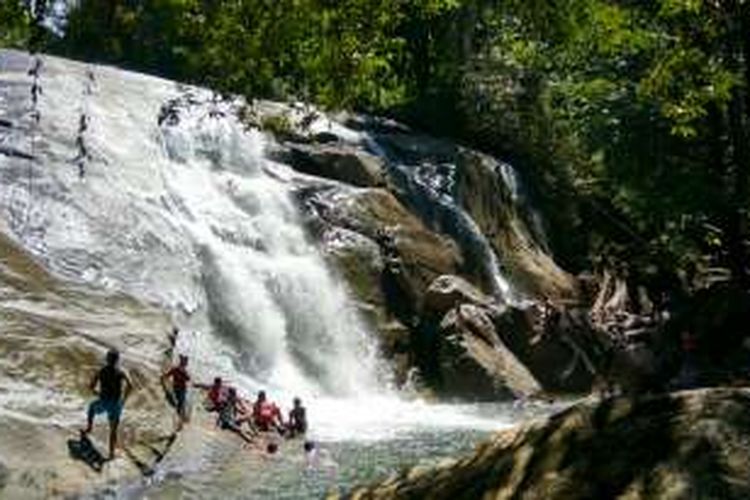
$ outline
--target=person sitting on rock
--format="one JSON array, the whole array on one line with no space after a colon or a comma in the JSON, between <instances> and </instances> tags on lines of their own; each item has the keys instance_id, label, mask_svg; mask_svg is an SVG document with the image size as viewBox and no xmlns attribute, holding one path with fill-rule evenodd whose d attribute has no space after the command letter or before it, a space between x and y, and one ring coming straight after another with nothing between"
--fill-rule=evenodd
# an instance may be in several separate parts
<instances>
[{"instance_id":1,"label":"person sitting on rock","mask_svg":"<svg viewBox=\"0 0 750 500\"><path fill-rule=\"evenodd\" d=\"M241 409L241 403L239 399L235 388L229 388L227 392L227 398L220 407L217 425L222 429L232 431L241 437L246 443L252 443L252 436L244 431L241 425L244 421Z\"/></svg>"},{"instance_id":2,"label":"person sitting on rock","mask_svg":"<svg viewBox=\"0 0 750 500\"><path fill-rule=\"evenodd\" d=\"M188 419L187 410L187 394L188 384L191 378L187 370L188 361L188 357L184 355L180 355L178 365L172 367L162 375L162 383L168 378L172 378L172 390L173 402L179 417L179 422L178 431Z\"/></svg>"},{"instance_id":3,"label":"person sitting on rock","mask_svg":"<svg viewBox=\"0 0 750 500\"><path fill-rule=\"evenodd\" d=\"M252 410L253 423L258 430L263 431L268 431L275 429L281 433L283 433L285 427L281 412L277 405L267 400L266 395L264 391L260 391L254 404Z\"/></svg>"},{"instance_id":4,"label":"person sitting on rock","mask_svg":"<svg viewBox=\"0 0 750 500\"><path fill-rule=\"evenodd\" d=\"M302 405L300 398L296 397L293 401L293 407L289 414L288 422L287 423L288 437L292 438L296 436L305 434L307 430L307 424L306 409Z\"/></svg>"},{"instance_id":5,"label":"person sitting on rock","mask_svg":"<svg viewBox=\"0 0 750 500\"><path fill-rule=\"evenodd\" d=\"M92 431L95 416L101 413L107 413L110 428L109 443L109 458L114 460L117 443L117 433L124 405L132 390L132 384L129 378L119 367L119 351L112 349L107 353L105 366L98 371L90 383L91 390L99 397L89 405L87 416L87 427L81 431L84 436Z\"/></svg>"}]
</instances>

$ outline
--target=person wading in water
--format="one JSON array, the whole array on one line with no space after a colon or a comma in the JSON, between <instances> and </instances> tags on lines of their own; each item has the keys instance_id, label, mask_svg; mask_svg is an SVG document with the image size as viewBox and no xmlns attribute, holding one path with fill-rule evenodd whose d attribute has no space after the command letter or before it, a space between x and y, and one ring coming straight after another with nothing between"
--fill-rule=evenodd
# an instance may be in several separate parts
<instances>
[{"instance_id":1,"label":"person wading in water","mask_svg":"<svg viewBox=\"0 0 750 500\"><path fill-rule=\"evenodd\" d=\"M95 416L101 413L107 413L110 427L109 444L109 460L115 459L115 449L117 445L117 433L124 405L132 390L132 384L129 378L119 367L119 352L113 349L106 354L106 365L97 372L91 382L90 387L93 392L98 395L98 399L94 400L88 407L88 414L87 427L81 431L84 436L92 431Z\"/></svg>"}]
</instances>

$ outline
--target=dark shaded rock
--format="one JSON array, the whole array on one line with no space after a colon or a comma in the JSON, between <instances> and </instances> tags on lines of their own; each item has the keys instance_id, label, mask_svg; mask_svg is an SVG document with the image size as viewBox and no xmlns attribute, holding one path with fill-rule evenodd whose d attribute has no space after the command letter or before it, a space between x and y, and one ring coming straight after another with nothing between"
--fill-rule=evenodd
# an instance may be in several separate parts
<instances>
[{"instance_id":1,"label":"dark shaded rock","mask_svg":"<svg viewBox=\"0 0 750 500\"><path fill-rule=\"evenodd\" d=\"M8 482L10 476L10 472L8 468L4 465L2 461L0 461L0 493L4 489Z\"/></svg>"},{"instance_id":2,"label":"dark shaded rock","mask_svg":"<svg viewBox=\"0 0 750 500\"><path fill-rule=\"evenodd\" d=\"M570 499L610 498L663 499L706 498L741 499L750 497L750 477L747 472L750 461L750 394L747 390L713 389L670 394L634 400L614 399L579 405L543 421L501 433L478 447L472 455L436 467L411 469L375 486L356 489L342 497L354 499L430 499L521 498Z\"/></svg>"},{"instance_id":3,"label":"dark shaded rock","mask_svg":"<svg viewBox=\"0 0 750 500\"><path fill-rule=\"evenodd\" d=\"M540 385L518 359L498 338L492 320L486 310L472 304L464 304L450 311L443 319L440 325L440 340L437 354L441 380L441 391L445 396L467 399L493 400L534 395L542 390Z\"/></svg>"},{"instance_id":4,"label":"dark shaded rock","mask_svg":"<svg viewBox=\"0 0 750 500\"><path fill-rule=\"evenodd\" d=\"M290 165L297 170L304 173L339 181L360 187L374 187L383 186L385 182L381 160L377 157L352 146L327 144L323 145L313 145L293 144L274 152L276 158ZM336 136L331 134L332 138L337 140Z\"/></svg>"},{"instance_id":5,"label":"dark shaded rock","mask_svg":"<svg viewBox=\"0 0 750 500\"><path fill-rule=\"evenodd\" d=\"M455 158L458 151L458 146L451 142L429 136L406 132L397 132L393 133L383 133L377 135L378 142L385 146L393 153L394 153L404 160L417 163L428 160L435 162L452 162Z\"/></svg>"},{"instance_id":6,"label":"dark shaded rock","mask_svg":"<svg viewBox=\"0 0 750 500\"><path fill-rule=\"evenodd\" d=\"M341 122L348 127L354 130L365 130L372 133L385 134L407 134L411 132L408 126L391 119L369 115L354 115L345 113L338 117Z\"/></svg>"},{"instance_id":7,"label":"dark shaded rock","mask_svg":"<svg viewBox=\"0 0 750 500\"><path fill-rule=\"evenodd\" d=\"M557 393L584 393L590 389L602 363L603 349L600 341L588 327L585 316L580 318L574 310L558 309L544 303L538 303L524 308L510 307L498 311L493 317L498 335L534 375L546 391Z\"/></svg>"},{"instance_id":8,"label":"dark shaded rock","mask_svg":"<svg viewBox=\"0 0 750 500\"><path fill-rule=\"evenodd\" d=\"M324 144L337 143L341 139L336 135L330 132L324 132L320 132L313 135L312 139L315 143Z\"/></svg>"},{"instance_id":9,"label":"dark shaded rock","mask_svg":"<svg viewBox=\"0 0 750 500\"><path fill-rule=\"evenodd\" d=\"M0 145L0 155L3 155L16 158L28 160L32 160L35 158L32 154L12 147Z\"/></svg>"},{"instance_id":10,"label":"dark shaded rock","mask_svg":"<svg viewBox=\"0 0 750 500\"><path fill-rule=\"evenodd\" d=\"M437 278L430 285L425 296L422 314L426 324L422 336L425 342L421 345L424 370L435 375L440 380L460 380L457 367L446 371L448 352L460 358L455 366L467 367L477 362L465 363L472 356L464 354L468 349L462 343L464 338L445 337L443 324L459 305L469 311L477 311L474 315L477 319L474 330L489 345L499 351L509 351L516 362L523 366L536 385L551 393L583 393L589 391L603 361L599 341L588 328L585 315L581 317L573 310L559 310L546 303L537 303L521 307L500 304L460 277L443 275ZM433 367L430 355L433 351L441 353L440 362ZM471 384L462 384L468 397L476 396L469 388ZM429 322L439 321L435 334L431 332ZM527 394L539 391L519 390L517 394ZM488 391L482 388L481 393L485 398ZM474 366L469 371L476 373ZM445 338L450 340L446 347ZM533 384L524 384L527 388Z\"/></svg>"}]
</instances>

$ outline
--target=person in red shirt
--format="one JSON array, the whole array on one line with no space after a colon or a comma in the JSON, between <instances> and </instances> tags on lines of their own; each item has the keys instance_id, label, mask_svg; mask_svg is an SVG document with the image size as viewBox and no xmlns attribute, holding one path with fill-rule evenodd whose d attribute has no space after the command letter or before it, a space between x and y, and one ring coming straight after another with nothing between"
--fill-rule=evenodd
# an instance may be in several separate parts
<instances>
[{"instance_id":1,"label":"person in red shirt","mask_svg":"<svg viewBox=\"0 0 750 500\"><path fill-rule=\"evenodd\" d=\"M188 418L186 405L188 384L191 378L187 370L188 361L188 357L184 355L180 355L178 364L172 367L161 376L163 382L168 378L172 378L172 394L174 399L174 403L179 417L179 423L178 430L181 429L182 425L187 422Z\"/></svg>"},{"instance_id":2,"label":"person in red shirt","mask_svg":"<svg viewBox=\"0 0 750 500\"><path fill-rule=\"evenodd\" d=\"M206 390L206 397L204 405L205 409L210 412L219 411L228 397L228 391L232 388L228 385L225 385L221 377L215 377L212 384L194 383L193 386L200 389Z\"/></svg>"},{"instance_id":3,"label":"person in red shirt","mask_svg":"<svg viewBox=\"0 0 750 500\"><path fill-rule=\"evenodd\" d=\"M276 404L267 400L266 395L264 391L259 391L256 401L253 405L252 414L253 422L256 428L261 431L269 431L274 428L283 434L284 426L283 417L279 408Z\"/></svg>"},{"instance_id":4,"label":"person in red shirt","mask_svg":"<svg viewBox=\"0 0 750 500\"><path fill-rule=\"evenodd\" d=\"M207 396L207 409L210 411L218 411L226 399L227 395L227 388L223 386L223 382L221 377L216 377L212 385L208 389Z\"/></svg>"}]
</instances>

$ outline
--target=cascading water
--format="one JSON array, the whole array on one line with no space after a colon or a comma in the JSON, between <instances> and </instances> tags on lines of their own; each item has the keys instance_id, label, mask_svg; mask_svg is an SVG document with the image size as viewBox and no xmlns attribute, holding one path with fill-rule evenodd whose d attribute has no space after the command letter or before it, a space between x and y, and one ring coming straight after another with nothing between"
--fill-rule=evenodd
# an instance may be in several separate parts
<instances>
[{"instance_id":1,"label":"cascading water","mask_svg":"<svg viewBox=\"0 0 750 500\"><path fill-rule=\"evenodd\" d=\"M164 178L170 197L180 206L183 214L180 221L191 235L197 247L209 318L220 334L240 352L241 370L250 373L260 383L307 394L320 393L350 395L373 392L377 387L374 349L366 342L365 330L346 300L344 290L332 277L313 247L306 239L285 184L269 176L263 168L273 168L263 156L264 138L258 131L244 131L227 105L221 110L217 104L201 106L192 103L180 111L178 123L162 125L162 136L169 163Z\"/></svg>"},{"instance_id":2,"label":"cascading water","mask_svg":"<svg viewBox=\"0 0 750 500\"><path fill-rule=\"evenodd\" d=\"M271 164L263 157L265 138L258 131L245 131L227 104L215 103L209 91L179 89L167 82L135 75L125 80L108 68L96 72L79 65L76 71L63 71L50 59L41 73L44 95L40 103L40 126L58 151L39 151L40 161L29 161L30 174L6 178L3 184L3 210L13 233L52 267L65 276L123 290L182 311L180 322L201 334L187 333L180 347L192 355L196 368L206 376L219 371L231 377L249 377L254 386L269 386L301 394L355 395L377 391L375 353L343 290L305 235L285 184L268 175L265 170L285 167ZM177 94L180 104L171 119L156 121L160 108ZM18 131L12 139L20 149L28 135ZM80 171L75 164L80 147L87 150ZM25 98L10 103L22 117ZM85 121L85 131L75 127ZM13 210L21 203L27 210ZM78 103L68 96L79 95Z\"/></svg>"},{"instance_id":3,"label":"cascading water","mask_svg":"<svg viewBox=\"0 0 750 500\"><path fill-rule=\"evenodd\" d=\"M476 223L457 200L457 165L455 161L457 150L452 146L446 152L446 144L424 138L407 139L406 144L395 147L389 133L381 134L368 130L365 118L364 130L354 130L319 116L309 127L320 132L333 133L343 140L357 146L365 148L383 160L388 170L389 178L403 202L420 215L425 224L440 232L450 235L461 247L469 266L481 276L495 297L508 303L517 304L523 302L523 298L505 276L501 263L491 245ZM538 214L527 206L524 192L515 170L508 163L496 162L496 168L511 194L513 202L523 206L522 214L530 214L534 231L545 241L541 220ZM395 137L401 136L403 131L394 127Z\"/></svg>"},{"instance_id":4,"label":"cascading water","mask_svg":"<svg viewBox=\"0 0 750 500\"><path fill-rule=\"evenodd\" d=\"M337 447L343 460L353 460L343 480L358 481L398 464L467 448L483 432L504 427L517 417L507 406L433 405L403 399L389 389L369 335L350 303L346 291L307 238L289 191L296 175L289 167L268 160L264 154L269 138L240 124L230 103L216 102L210 92L143 75L44 57L38 79L42 89L31 107L29 69L35 64L33 58L17 52L0 52L0 111L0 227L60 277L112 290L120 290L169 310L182 329L177 350L191 355L191 370L202 380L221 374L246 393L264 387L285 403L291 395L302 395L309 405L313 438ZM446 211L469 240L482 234L435 181L450 180L450 170L407 169L405 162L392 161L393 173L404 170L404 181L439 211ZM209 448L171 457L164 468L182 474L207 464L219 471L209 480L217 495L232 487L221 473L226 451ZM475 246L483 250L478 259L489 263L501 294L512 294L485 240L479 238ZM367 135L327 122L341 138L364 145ZM266 478L275 485L291 475ZM242 487L258 484L239 476ZM318 482L316 488L330 486L331 478Z\"/></svg>"},{"instance_id":5,"label":"cascading water","mask_svg":"<svg viewBox=\"0 0 750 500\"><path fill-rule=\"evenodd\" d=\"M393 151L385 148L374 139L368 137L367 144L376 152L386 159L390 175L396 186L404 192L407 200L424 219L435 225L437 229L452 236L462 247L467 258L473 266L477 267L491 288L493 294L511 304L517 301L516 293L503 274L497 257L486 238L479 229L474 221L456 201L455 165L451 163L437 163L426 158L407 159Z\"/></svg>"}]
</instances>

